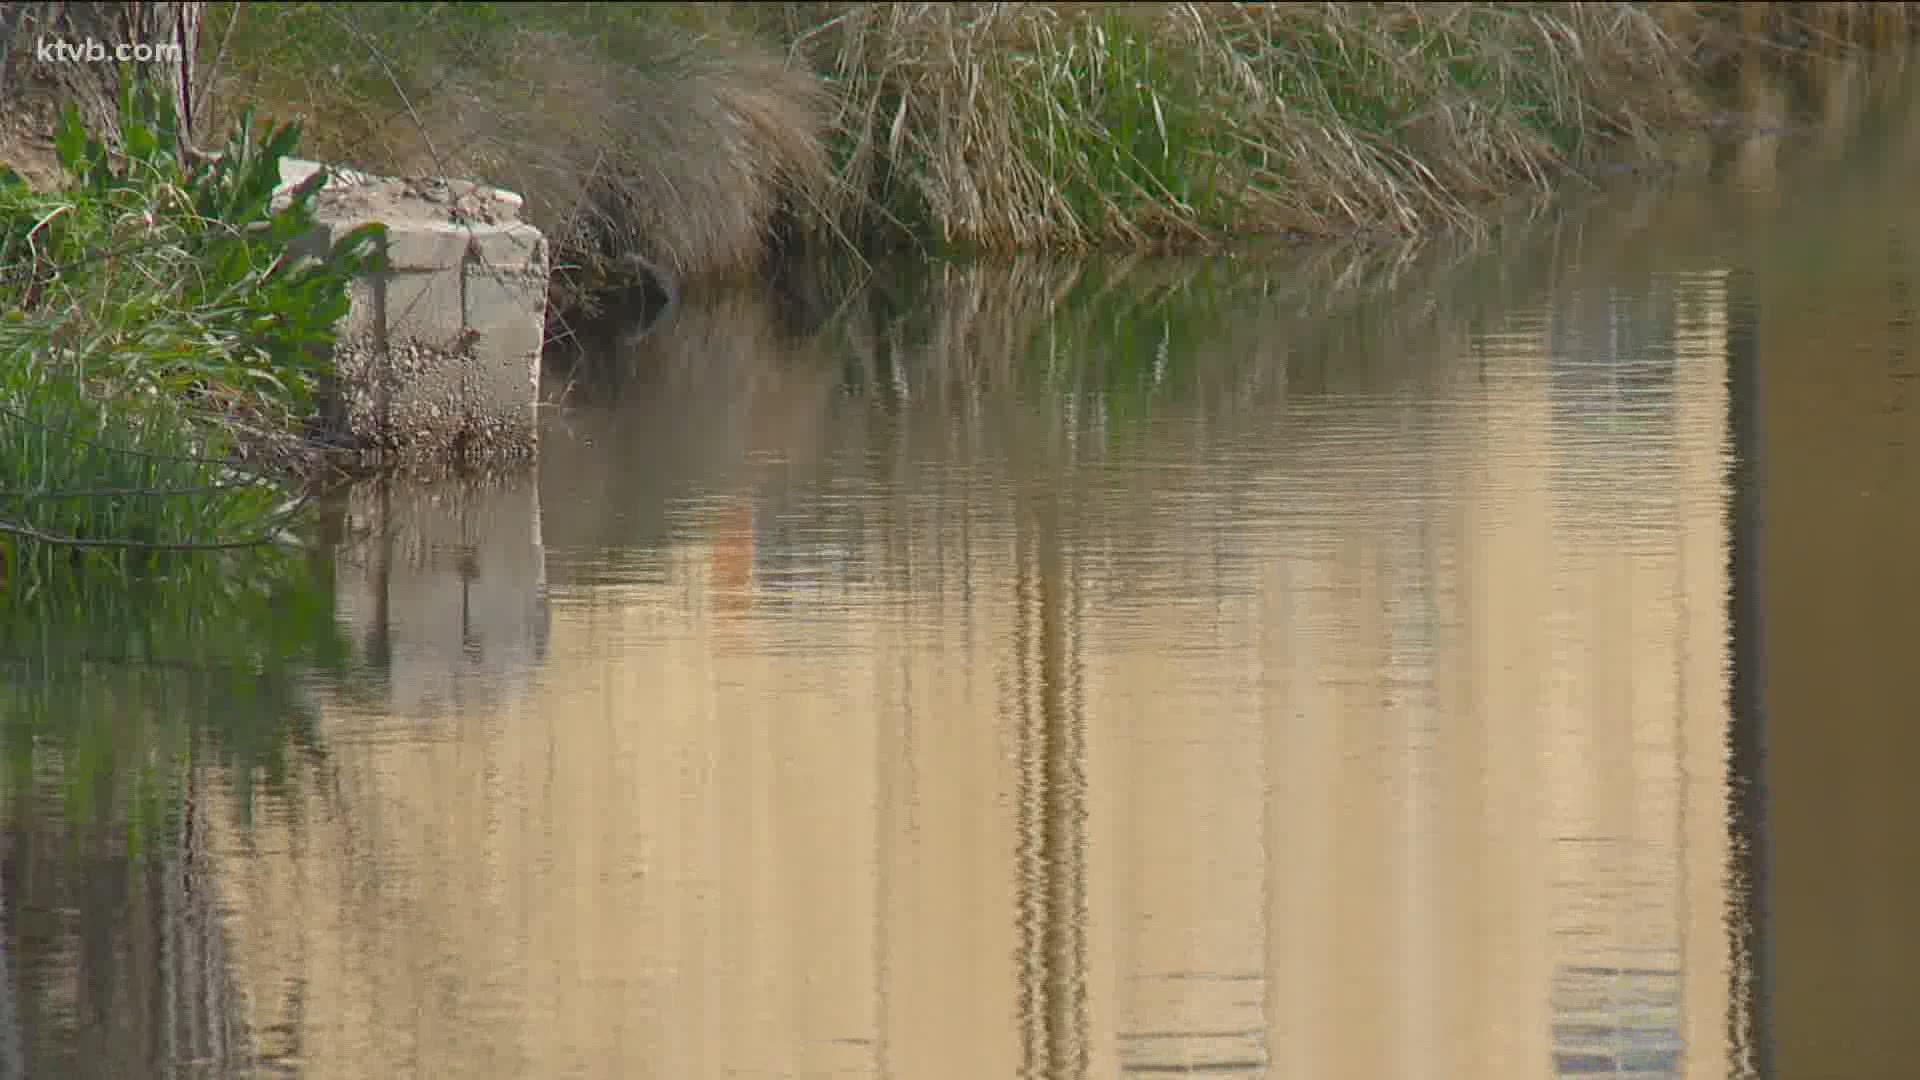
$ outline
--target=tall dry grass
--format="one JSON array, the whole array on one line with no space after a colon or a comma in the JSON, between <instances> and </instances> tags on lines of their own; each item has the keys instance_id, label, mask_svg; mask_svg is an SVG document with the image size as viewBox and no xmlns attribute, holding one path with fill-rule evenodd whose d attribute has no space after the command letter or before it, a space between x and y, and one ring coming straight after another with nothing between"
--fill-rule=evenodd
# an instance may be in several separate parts
<instances>
[{"instance_id":1,"label":"tall dry grass","mask_svg":"<svg viewBox=\"0 0 1920 1080\"><path fill-rule=\"evenodd\" d=\"M455 5L430 3L214 5L204 43L214 111L263 102L272 112L306 116L315 154L382 174L473 176L523 194L526 218L547 233L555 250L557 307L570 311L604 288L647 270L670 292L682 283L724 278L756 269L796 217L818 221L831 178L824 140L830 109L828 88L772 40L732 25L724 5Z\"/></svg>"},{"instance_id":2,"label":"tall dry grass","mask_svg":"<svg viewBox=\"0 0 1920 1080\"><path fill-rule=\"evenodd\" d=\"M839 90L838 132L847 216L869 215L867 224L988 250L1209 243L1224 234L1291 230L1321 235L1378 228L1402 233L1478 223L1486 204L1518 187L1540 188L1601 158L1646 156L1664 134L1707 118L1712 80L1728 62L1758 54L1775 59L1910 36L1920 4L1097 4L975 3L930 5L812 4L789 32Z\"/></svg>"},{"instance_id":3,"label":"tall dry grass","mask_svg":"<svg viewBox=\"0 0 1920 1080\"><path fill-rule=\"evenodd\" d=\"M668 283L727 276L761 266L768 251L801 238L822 238L866 252L928 243L982 251L1203 246L1248 233L1412 233L1481 223L1490 203L1519 189L1541 190L1595 162L1654 154L1662 136L1713 116L1713 83L1731 68L1910 37L1920 4L1594 4L1033 3L875 4L212 5L205 42L215 99L264 101L303 113L323 154L379 172L464 172L523 192L531 220L554 236L566 305L648 268Z\"/></svg>"},{"instance_id":4,"label":"tall dry grass","mask_svg":"<svg viewBox=\"0 0 1920 1080\"><path fill-rule=\"evenodd\" d=\"M1199 242L1233 232L1289 230L1320 234L1379 227L1401 232L1477 220L1476 208L1519 183L1539 187L1603 149L1650 148L1659 131L1704 111L1690 78L1689 46L1642 5L975 4L813 5L819 25L795 38L838 89L841 172L850 216L864 211L961 246L990 250Z\"/></svg>"},{"instance_id":5,"label":"tall dry grass","mask_svg":"<svg viewBox=\"0 0 1920 1080\"><path fill-rule=\"evenodd\" d=\"M511 45L512 79L531 90L518 108L501 109L481 92L472 93L462 147L486 164L489 179L526 195L529 216L584 273L577 279L588 291L638 262L675 283L708 279L759 267L776 240L782 219L815 213L830 179L822 136L828 98L812 75L787 66L780 54L746 41L717 42L679 51L663 40L656 55L623 69L579 62L578 45L561 35L531 31L516 35Z\"/></svg>"}]
</instances>

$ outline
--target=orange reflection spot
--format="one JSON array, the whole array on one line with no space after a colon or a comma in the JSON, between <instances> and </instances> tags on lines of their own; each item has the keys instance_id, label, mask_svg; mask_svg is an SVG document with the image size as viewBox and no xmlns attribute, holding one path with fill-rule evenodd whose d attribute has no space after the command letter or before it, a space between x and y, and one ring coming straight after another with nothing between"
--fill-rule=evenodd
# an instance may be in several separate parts
<instances>
[{"instance_id":1,"label":"orange reflection spot","mask_svg":"<svg viewBox=\"0 0 1920 1080\"><path fill-rule=\"evenodd\" d=\"M742 500L723 514L718 521L710 568L719 610L727 614L741 614L751 607L754 548L753 513L751 500Z\"/></svg>"}]
</instances>

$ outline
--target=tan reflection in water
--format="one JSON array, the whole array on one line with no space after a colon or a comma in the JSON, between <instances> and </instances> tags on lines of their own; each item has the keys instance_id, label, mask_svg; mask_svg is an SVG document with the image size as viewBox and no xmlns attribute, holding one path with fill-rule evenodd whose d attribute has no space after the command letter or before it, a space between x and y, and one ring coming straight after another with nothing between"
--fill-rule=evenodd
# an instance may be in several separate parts
<instances>
[{"instance_id":1,"label":"tan reflection in water","mask_svg":"<svg viewBox=\"0 0 1920 1080\"><path fill-rule=\"evenodd\" d=\"M1636 413L1615 390L1557 387L1537 325L1488 336L1426 398L1306 402L1267 419L1268 437L1225 449L1199 422L1164 424L1153 454L1188 469L1177 483L1117 479L1048 450L1011 481L928 480L917 502L878 490L859 519L821 524L870 571L856 582L795 551L780 592L754 568L781 554L737 505L715 532L668 547L657 579L557 593L548 663L537 682L412 725L340 706L327 719L331 759L287 811L249 833L219 824L236 964L256 1033L274 1033L309 1075L1062 1077L1206 1065L1221 1075L1514 1078L1676 1052L1690 1077L1726 1074L1723 298L1717 275L1680 283L1671 415ZM752 589L754 606L725 614L728 590Z\"/></svg>"},{"instance_id":2,"label":"tan reflection in water","mask_svg":"<svg viewBox=\"0 0 1920 1080\"><path fill-rule=\"evenodd\" d=\"M712 583L720 608L728 614L745 614L751 607L752 568L755 548L752 498L743 496L736 499L718 515L711 566Z\"/></svg>"}]
</instances>

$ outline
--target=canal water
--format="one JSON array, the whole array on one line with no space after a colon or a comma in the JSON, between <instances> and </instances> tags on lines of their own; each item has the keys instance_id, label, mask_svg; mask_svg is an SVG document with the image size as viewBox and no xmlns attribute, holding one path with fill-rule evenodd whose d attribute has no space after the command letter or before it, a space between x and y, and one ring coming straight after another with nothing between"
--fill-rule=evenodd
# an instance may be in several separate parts
<instances>
[{"instance_id":1,"label":"canal water","mask_svg":"<svg viewBox=\"0 0 1920 1080\"><path fill-rule=\"evenodd\" d=\"M1883 67L1829 71L1779 128L1676 147L1680 167L1519 214L1484 242L1361 251L1243 250L1229 258L921 263L697 298L604 344L596 363L550 378L538 469L497 479L365 483L336 500L298 586L118 615L80 637L5 657L0 849L0 1076L1076 1078L1189 1074L1302 1078L1898 1077L1920 1059L1920 958L1910 901L1920 890L1920 720L1910 683L1920 632L1920 81Z\"/></svg>"}]
</instances>

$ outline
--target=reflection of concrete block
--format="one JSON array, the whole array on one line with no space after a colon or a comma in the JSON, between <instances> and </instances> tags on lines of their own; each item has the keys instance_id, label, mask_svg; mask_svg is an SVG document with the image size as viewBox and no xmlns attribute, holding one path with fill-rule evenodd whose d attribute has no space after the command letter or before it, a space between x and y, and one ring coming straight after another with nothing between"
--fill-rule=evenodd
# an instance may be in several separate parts
<instances>
[{"instance_id":1,"label":"reflection of concrete block","mask_svg":"<svg viewBox=\"0 0 1920 1080\"><path fill-rule=\"evenodd\" d=\"M501 696L528 684L532 672L545 661L549 626L545 589L545 568L535 472L527 469L521 476L402 484L381 480L358 485L348 493L336 581L336 613L356 643L383 642L382 654L363 657L383 670L393 710L401 715L434 716L499 706Z\"/></svg>"}]
</instances>

